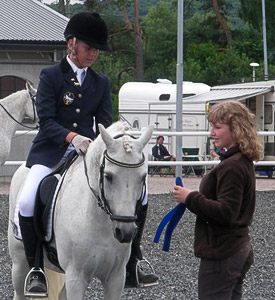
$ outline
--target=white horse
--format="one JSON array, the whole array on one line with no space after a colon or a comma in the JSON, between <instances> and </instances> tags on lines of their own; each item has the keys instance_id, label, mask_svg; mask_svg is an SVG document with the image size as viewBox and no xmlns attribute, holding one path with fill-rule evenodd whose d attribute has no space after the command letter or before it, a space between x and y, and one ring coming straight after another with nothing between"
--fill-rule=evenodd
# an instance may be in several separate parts
<instances>
[{"instance_id":1,"label":"white horse","mask_svg":"<svg viewBox=\"0 0 275 300\"><path fill-rule=\"evenodd\" d=\"M0 149L0 166L4 164L7 159L10 152L12 138L16 130L17 125L22 123L23 120L26 115L35 121L36 117L35 100L36 90L27 81L26 86L26 90L22 90L14 93L0 100L0 117L1 121L0 134L1 138Z\"/></svg>"},{"instance_id":2,"label":"white horse","mask_svg":"<svg viewBox=\"0 0 275 300\"><path fill-rule=\"evenodd\" d=\"M52 243L56 247L60 264L65 273L65 283L59 296L55 295L49 296L51 300L56 299L79 300L83 298L91 277L99 278L102 282L105 300L117 300L121 299L125 281L126 264L129 258L131 242L136 230L135 217L137 202L141 201L147 173L147 167L143 149L151 138L153 127L149 126L137 140L124 133L127 128L124 123L116 122L106 130L100 125L101 134L90 146L85 156L79 156L67 172L58 195L54 217L54 239ZM14 289L14 300L25 300L23 293L24 279L28 271L28 266L24 254L22 242L14 238L12 222L9 222L8 238L9 242L9 250L13 265L12 272L12 277ZM22 165L13 176L10 189L10 206L9 219L13 219L17 199L28 170ZM45 267L56 270L45 258Z\"/></svg>"}]
</instances>

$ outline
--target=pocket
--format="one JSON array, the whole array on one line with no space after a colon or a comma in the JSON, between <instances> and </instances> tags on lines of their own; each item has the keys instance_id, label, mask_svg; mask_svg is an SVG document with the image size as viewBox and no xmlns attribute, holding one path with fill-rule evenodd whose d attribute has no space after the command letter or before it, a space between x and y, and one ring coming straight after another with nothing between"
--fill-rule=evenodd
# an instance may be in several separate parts
<instances>
[{"instance_id":1,"label":"pocket","mask_svg":"<svg viewBox=\"0 0 275 300\"><path fill-rule=\"evenodd\" d=\"M248 256L244 264L243 268L241 272L241 275L243 278L248 271L254 262L254 253L252 247L251 248L249 252Z\"/></svg>"}]
</instances>

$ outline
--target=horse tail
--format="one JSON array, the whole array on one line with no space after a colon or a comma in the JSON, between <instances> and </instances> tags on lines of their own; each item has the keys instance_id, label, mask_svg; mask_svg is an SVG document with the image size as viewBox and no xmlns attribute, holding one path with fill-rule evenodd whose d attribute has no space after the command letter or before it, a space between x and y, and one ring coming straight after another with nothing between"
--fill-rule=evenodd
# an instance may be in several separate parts
<instances>
[{"instance_id":1,"label":"horse tail","mask_svg":"<svg viewBox=\"0 0 275 300\"><path fill-rule=\"evenodd\" d=\"M45 271L48 279L49 285L49 294L47 299L52 300L57 300L59 299L59 295L64 285L65 281L65 275L45 268Z\"/></svg>"}]
</instances>

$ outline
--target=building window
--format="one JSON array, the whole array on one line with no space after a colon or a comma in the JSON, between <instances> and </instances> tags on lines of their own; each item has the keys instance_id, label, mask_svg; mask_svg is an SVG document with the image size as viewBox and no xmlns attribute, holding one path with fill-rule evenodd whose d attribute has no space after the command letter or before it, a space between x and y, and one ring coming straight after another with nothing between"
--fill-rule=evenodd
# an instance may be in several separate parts
<instances>
[{"instance_id":1,"label":"building window","mask_svg":"<svg viewBox=\"0 0 275 300\"><path fill-rule=\"evenodd\" d=\"M273 117L272 110L272 105L265 105L264 108L264 124L272 124L272 115Z\"/></svg>"},{"instance_id":2,"label":"building window","mask_svg":"<svg viewBox=\"0 0 275 300\"><path fill-rule=\"evenodd\" d=\"M140 129L139 120L137 119L136 118L133 122L133 127L132 125L133 129L138 129L139 130Z\"/></svg>"},{"instance_id":3,"label":"building window","mask_svg":"<svg viewBox=\"0 0 275 300\"><path fill-rule=\"evenodd\" d=\"M26 81L18 77L12 76L3 76L5 77L0 77L0 99L4 98L15 92L20 90L25 89L25 87Z\"/></svg>"}]
</instances>

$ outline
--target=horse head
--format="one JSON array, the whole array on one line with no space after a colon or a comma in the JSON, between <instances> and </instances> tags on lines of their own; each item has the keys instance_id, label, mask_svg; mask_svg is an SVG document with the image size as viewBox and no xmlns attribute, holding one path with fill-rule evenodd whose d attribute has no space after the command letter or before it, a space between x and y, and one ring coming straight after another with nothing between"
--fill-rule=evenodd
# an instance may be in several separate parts
<instances>
[{"instance_id":1,"label":"horse head","mask_svg":"<svg viewBox=\"0 0 275 300\"><path fill-rule=\"evenodd\" d=\"M106 129L101 125L99 125L101 136L106 148L102 157L99 182L100 192L100 197L113 222L113 230L115 238L122 243L130 243L134 236L136 231L136 211L139 204L140 206L145 194L145 185L147 173L147 166L143 150L150 139L153 131L153 126L147 127L138 139L123 133L113 138Z\"/></svg>"}]
</instances>

